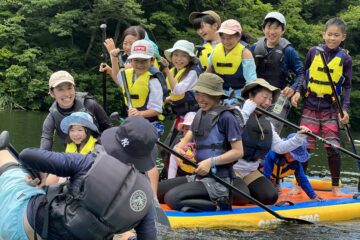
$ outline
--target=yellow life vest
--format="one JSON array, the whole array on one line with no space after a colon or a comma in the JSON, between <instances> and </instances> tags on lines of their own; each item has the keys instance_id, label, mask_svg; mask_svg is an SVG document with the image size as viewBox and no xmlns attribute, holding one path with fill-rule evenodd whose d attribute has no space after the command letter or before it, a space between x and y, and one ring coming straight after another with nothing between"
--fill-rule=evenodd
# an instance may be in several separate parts
<instances>
[{"instance_id":1,"label":"yellow life vest","mask_svg":"<svg viewBox=\"0 0 360 240\"><path fill-rule=\"evenodd\" d=\"M96 142L97 144L97 139L90 135L90 136L88 140L79 152L78 151L76 144L73 142L67 144L65 152L68 153L77 153L84 154L84 155L89 153L93 151L95 147Z\"/></svg>"},{"instance_id":2,"label":"yellow life vest","mask_svg":"<svg viewBox=\"0 0 360 240\"><path fill-rule=\"evenodd\" d=\"M133 82L134 71L133 67L129 69L125 70L125 74L128 87L133 107L138 109L146 107L150 90L149 87L149 81L153 74L148 71L145 72ZM126 96L125 91L124 85L122 85L122 91L124 95L124 96ZM126 97L123 98L125 98L125 103L128 107L128 103Z\"/></svg>"},{"instance_id":3,"label":"yellow life vest","mask_svg":"<svg viewBox=\"0 0 360 240\"><path fill-rule=\"evenodd\" d=\"M159 70L160 68L159 64L156 58L155 58L153 63L153 67Z\"/></svg>"},{"instance_id":4,"label":"yellow life vest","mask_svg":"<svg viewBox=\"0 0 360 240\"><path fill-rule=\"evenodd\" d=\"M225 52L224 47L222 43L219 43L215 48L212 57L212 65L216 74L223 75L233 75L237 73L240 66L242 62L242 53L245 46L239 43L228 53L226 55Z\"/></svg>"},{"instance_id":5,"label":"yellow life vest","mask_svg":"<svg viewBox=\"0 0 360 240\"><path fill-rule=\"evenodd\" d=\"M175 74L176 68L174 67L170 70L174 78L175 82L178 83L179 83L179 81L186 69L187 68L183 68ZM173 101L178 101L184 98L186 93L178 95L173 95L175 94L170 93L170 99ZM167 78L166 77L167 86L168 84L168 89L172 89L170 85L169 79Z\"/></svg>"},{"instance_id":6,"label":"yellow life vest","mask_svg":"<svg viewBox=\"0 0 360 240\"><path fill-rule=\"evenodd\" d=\"M202 71L205 71L209 64L208 62L208 58L213 50L214 49L212 45L210 43L206 43L202 45L204 48L199 56L199 63L200 61Z\"/></svg>"},{"instance_id":7,"label":"yellow life vest","mask_svg":"<svg viewBox=\"0 0 360 240\"><path fill-rule=\"evenodd\" d=\"M324 69L324 65L319 53L316 53L307 74L308 76L308 83L307 88L308 86L309 91L316 93L317 96L332 95L332 89L326 73ZM341 92L341 86L344 80L343 71L343 60L346 54L342 49L328 64L330 70L330 74L335 85L336 90L339 95Z\"/></svg>"}]
</instances>

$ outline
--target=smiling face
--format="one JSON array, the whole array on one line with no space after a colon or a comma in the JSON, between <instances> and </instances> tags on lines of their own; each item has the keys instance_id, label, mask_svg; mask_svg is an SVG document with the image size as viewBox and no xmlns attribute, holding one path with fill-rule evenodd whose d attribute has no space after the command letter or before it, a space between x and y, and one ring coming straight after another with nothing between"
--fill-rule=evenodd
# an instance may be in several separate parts
<instances>
[{"instance_id":1,"label":"smiling face","mask_svg":"<svg viewBox=\"0 0 360 240\"><path fill-rule=\"evenodd\" d=\"M200 108L204 111L208 111L210 110L214 107L218 105L219 105L220 101L220 96L212 96L204 93L198 92L195 93L195 98L197 102L198 103Z\"/></svg>"},{"instance_id":2,"label":"smiling face","mask_svg":"<svg viewBox=\"0 0 360 240\"><path fill-rule=\"evenodd\" d=\"M323 38L327 47L331 49L335 49L338 48L342 41L344 41L346 38L346 34L344 34L339 26L335 25L329 25L326 30L327 31L323 32Z\"/></svg>"},{"instance_id":3,"label":"smiling face","mask_svg":"<svg viewBox=\"0 0 360 240\"><path fill-rule=\"evenodd\" d=\"M257 105L257 106L261 106L261 107L266 109L267 108L272 104L272 92L269 90L265 88L262 88L260 91L255 94L255 96L250 96L249 98L254 101Z\"/></svg>"},{"instance_id":4,"label":"smiling face","mask_svg":"<svg viewBox=\"0 0 360 240\"><path fill-rule=\"evenodd\" d=\"M239 42L241 38L241 35L239 34L235 34L231 35L223 33L220 34L221 41L223 45L226 52L230 52Z\"/></svg>"},{"instance_id":5,"label":"smiling face","mask_svg":"<svg viewBox=\"0 0 360 240\"><path fill-rule=\"evenodd\" d=\"M139 40L137 36L129 35L125 36L125 37L122 45L123 49L128 56L130 56L131 48L132 44L136 41Z\"/></svg>"},{"instance_id":6,"label":"smiling face","mask_svg":"<svg viewBox=\"0 0 360 240\"><path fill-rule=\"evenodd\" d=\"M200 26L200 28L196 29L197 34L205 41L211 42L212 41L216 40L218 37L217 32L218 28L218 24L217 23L211 24L203 22L202 22Z\"/></svg>"},{"instance_id":7,"label":"smiling face","mask_svg":"<svg viewBox=\"0 0 360 240\"><path fill-rule=\"evenodd\" d=\"M185 67L190 63L191 59L191 58L186 52L179 50L175 50L171 55L172 62L176 69L179 70Z\"/></svg>"},{"instance_id":8,"label":"smiling face","mask_svg":"<svg viewBox=\"0 0 360 240\"><path fill-rule=\"evenodd\" d=\"M138 77L148 70L150 68L151 64L151 59L133 58L135 59L131 59L131 64L133 67L136 77Z\"/></svg>"},{"instance_id":9,"label":"smiling face","mask_svg":"<svg viewBox=\"0 0 360 240\"><path fill-rule=\"evenodd\" d=\"M85 127L78 125L71 125L69 129L69 136L71 140L72 141L76 144L80 144L86 139L87 135L85 128Z\"/></svg>"},{"instance_id":10,"label":"smiling face","mask_svg":"<svg viewBox=\"0 0 360 240\"><path fill-rule=\"evenodd\" d=\"M279 43L281 38L285 31L280 23L276 22L268 22L263 28L263 32L266 39L267 46L271 48L273 48Z\"/></svg>"},{"instance_id":11,"label":"smiling face","mask_svg":"<svg viewBox=\"0 0 360 240\"><path fill-rule=\"evenodd\" d=\"M75 99L75 88L73 84L65 82L57 86L50 90L50 96L54 98L58 104L60 108L67 109L71 108L73 106Z\"/></svg>"}]
</instances>

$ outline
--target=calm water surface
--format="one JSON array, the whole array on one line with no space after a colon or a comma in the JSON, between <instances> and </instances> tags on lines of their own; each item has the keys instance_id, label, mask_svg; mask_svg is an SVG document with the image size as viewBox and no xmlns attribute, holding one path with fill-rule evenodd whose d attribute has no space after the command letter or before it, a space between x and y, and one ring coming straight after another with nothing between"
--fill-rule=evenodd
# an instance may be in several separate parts
<instances>
[{"instance_id":1,"label":"calm water surface","mask_svg":"<svg viewBox=\"0 0 360 240\"><path fill-rule=\"evenodd\" d=\"M360 239L360 218L358 221L334 223L325 223L313 225L305 225L283 224L263 230L244 229L243 231L235 230L231 231L217 230L206 230L196 229L192 230L184 229L170 230L159 227L159 239L172 239L176 240L185 239L202 239L206 240L221 239L320 239ZM48 113L32 112L0 112L0 131L8 130L10 133L11 142L19 151L27 147L38 147L40 142L41 129L43 120ZM355 193L356 189L357 179L359 175L355 159L343 155L342 162L342 182L346 187L352 189ZM310 164L309 171L309 175L330 177L327 166L326 154L320 146L313 154ZM62 151L62 146L55 140L54 150ZM353 132L354 139L360 139L360 133ZM347 144L346 149L352 149ZM357 149L360 153L360 144Z\"/></svg>"}]
</instances>

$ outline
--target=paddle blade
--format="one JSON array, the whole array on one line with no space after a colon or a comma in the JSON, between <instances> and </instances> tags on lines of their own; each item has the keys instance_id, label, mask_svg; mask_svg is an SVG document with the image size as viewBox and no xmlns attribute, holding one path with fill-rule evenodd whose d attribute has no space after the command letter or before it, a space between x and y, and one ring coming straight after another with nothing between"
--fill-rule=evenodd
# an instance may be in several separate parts
<instances>
[{"instance_id":1,"label":"paddle blade","mask_svg":"<svg viewBox=\"0 0 360 240\"><path fill-rule=\"evenodd\" d=\"M9 132L7 131L3 131L0 135L0 150L6 149L9 145Z\"/></svg>"}]
</instances>

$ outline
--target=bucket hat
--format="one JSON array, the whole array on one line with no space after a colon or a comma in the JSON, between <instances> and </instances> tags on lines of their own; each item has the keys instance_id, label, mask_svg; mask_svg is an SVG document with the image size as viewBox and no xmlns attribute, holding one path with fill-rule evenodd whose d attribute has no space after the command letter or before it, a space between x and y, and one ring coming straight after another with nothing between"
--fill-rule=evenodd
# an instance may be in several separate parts
<instances>
[{"instance_id":1,"label":"bucket hat","mask_svg":"<svg viewBox=\"0 0 360 240\"><path fill-rule=\"evenodd\" d=\"M223 93L223 79L217 75L212 73L208 73L206 72L201 74L200 75L196 84L193 88L193 90L210 95L211 96L222 96L222 98L224 98L229 97Z\"/></svg>"},{"instance_id":2,"label":"bucket hat","mask_svg":"<svg viewBox=\"0 0 360 240\"><path fill-rule=\"evenodd\" d=\"M171 55L174 51L179 50L180 50L187 53L192 59L192 60L195 64L198 60L194 52L195 52L195 48L193 43L186 40L178 40L173 46L173 47L164 51L164 54L168 61L172 62L171 57Z\"/></svg>"},{"instance_id":3,"label":"bucket hat","mask_svg":"<svg viewBox=\"0 0 360 240\"><path fill-rule=\"evenodd\" d=\"M61 121L60 126L61 130L65 133L68 134L70 126L75 125L79 125L87 128L94 132L99 134L99 131L97 127L94 123L92 116L88 113L84 112L75 112L70 115L66 117Z\"/></svg>"},{"instance_id":4,"label":"bucket hat","mask_svg":"<svg viewBox=\"0 0 360 240\"><path fill-rule=\"evenodd\" d=\"M249 94L250 90L259 85L267 89L273 93L273 103L275 102L280 94L280 89L271 85L265 80L261 78L259 78L245 85L244 89L241 92L241 96L246 99L249 98Z\"/></svg>"},{"instance_id":5,"label":"bucket hat","mask_svg":"<svg viewBox=\"0 0 360 240\"><path fill-rule=\"evenodd\" d=\"M73 84L71 85L75 85L74 79L72 75L69 72L62 70L55 72L50 76L49 81L49 89L52 88L56 87L62 83L67 82Z\"/></svg>"},{"instance_id":6,"label":"bucket hat","mask_svg":"<svg viewBox=\"0 0 360 240\"><path fill-rule=\"evenodd\" d=\"M275 19L281 23L285 26L286 26L286 21L284 16L282 16L284 15L278 12L271 12L269 13L265 16L264 21L271 18Z\"/></svg>"},{"instance_id":7,"label":"bucket hat","mask_svg":"<svg viewBox=\"0 0 360 240\"><path fill-rule=\"evenodd\" d=\"M229 20L224 21L221 25L219 30L216 32L221 33L223 33L231 35L238 33L241 34L242 30L241 24L237 21L233 19L229 19Z\"/></svg>"},{"instance_id":8,"label":"bucket hat","mask_svg":"<svg viewBox=\"0 0 360 240\"><path fill-rule=\"evenodd\" d=\"M149 41L142 39L143 40L138 40L133 43L131 47L131 52L129 57L127 58L130 59L138 58L145 59L150 59L154 57L154 49L152 45Z\"/></svg>"},{"instance_id":9,"label":"bucket hat","mask_svg":"<svg viewBox=\"0 0 360 240\"><path fill-rule=\"evenodd\" d=\"M292 157L299 162L303 163L309 160L311 155L309 154L307 150L307 146L308 144L306 139L305 139L302 145L295 149L289 152ZM291 133L286 137L286 141L287 140L295 136L296 135L295 133Z\"/></svg>"},{"instance_id":10,"label":"bucket hat","mask_svg":"<svg viewBox=\"0 0 360 240\"><path fill-rule=\"evenodd\" d=\"M193 24L195 19L203 16L208 15L212 17L217 22L220 27L221 23L221 19L219 15L215 12L211 10L207 10L209 11L199 12L194 12L190 13L189 17L189 21L192 25Z\"/></svg>"},{"instance_id":11,"label":"bucket hat","mask_svg":"<svg viewBox=\"0 0 360 240\"><path fill-rule=\"evenodd\" d=\"M155 165L157 154L157 149L155 145L158 137L156 129L153 126L149 121L140 116L131 116L126 118L123 124L118 127L113 127L108 129L103 132L100 138L102 144L106 152L110 155L125 163L133 164L139 171L144 172L152 169Z\"/></svg>"}]
</instances>

